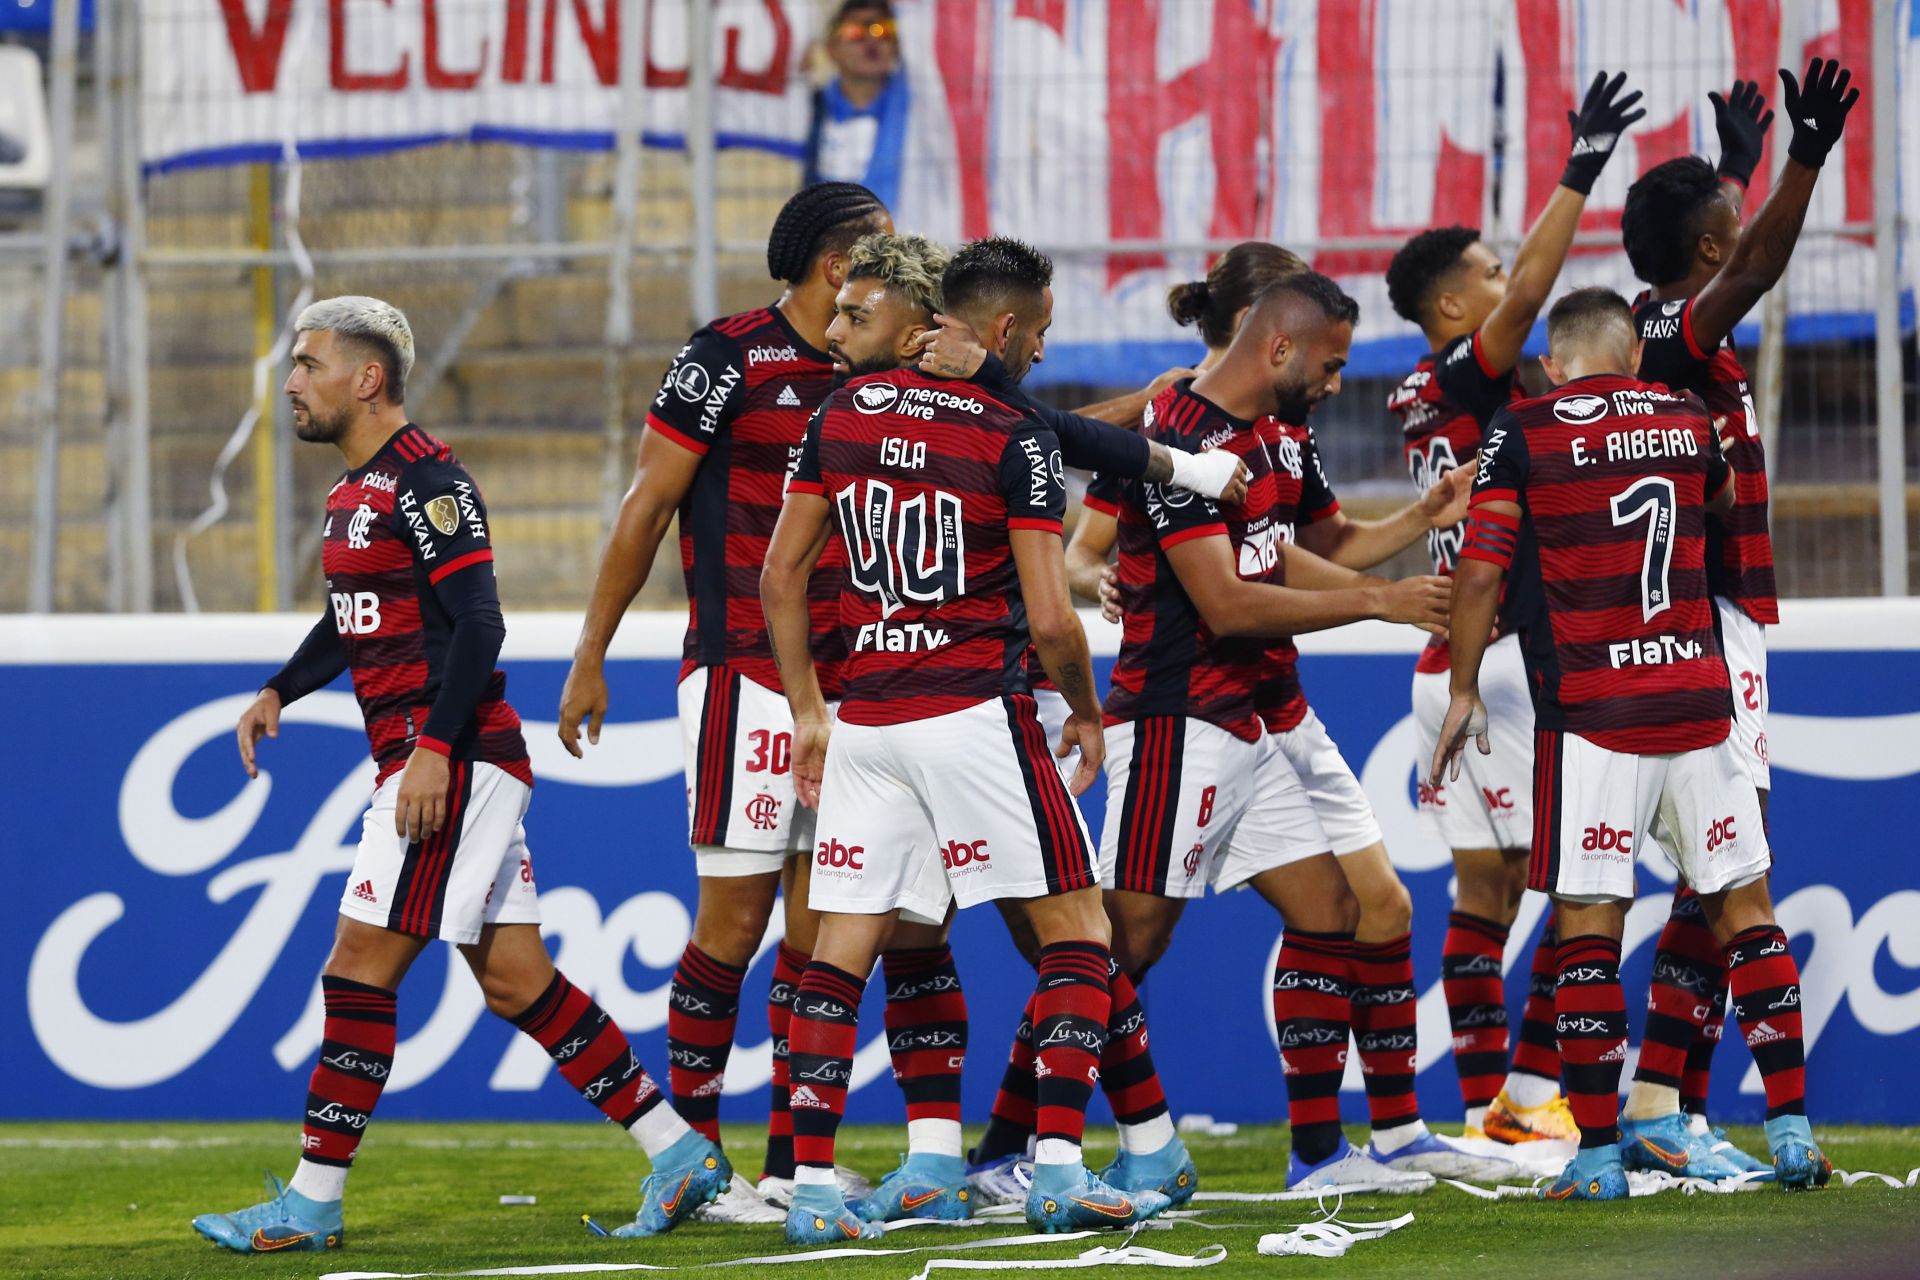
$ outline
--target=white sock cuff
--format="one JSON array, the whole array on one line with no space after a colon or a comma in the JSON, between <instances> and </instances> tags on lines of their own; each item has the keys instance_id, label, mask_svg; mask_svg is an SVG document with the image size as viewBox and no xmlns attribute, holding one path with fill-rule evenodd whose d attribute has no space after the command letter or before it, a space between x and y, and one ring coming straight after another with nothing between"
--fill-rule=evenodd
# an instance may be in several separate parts
<instances>
[{"instance_id":1,"label":"white sock cuff","mask_svg":"<svg viewBox=\"0 0 1920 1280\"><path fill-rule=\"evenodd\" d=\"M961 1122L943 1119L918 1119L908 1121L908 1153L960 1157L965 1153Z\"/></svg>"},{"instance_id":2,"label":"white sock cuff","mask_svg":"<svg viewBox=\"0 0 1920 1280\"><path fill-rule=\"evenodd\" d=\"M1036 1144L1034 1160L1036 1165L1077 1165L1083 1163L1082 1144L1063 1139L1051 1138L1039 1140Z\"/></svg>"},{"instance_id":3,"label":"white sock cuff","mask_svg":"<svg viewBox=\"0 0 1920 1280\"><path fill-rule=\"evenodd\" d=\"M692 1131L682 1117L663 1099L660 1103L638 1118L628 1131L651 1160Z\"/></svg>"},{"instance_id":4,"label":"white sock cuff","mask_svg":"<svg viewBox=\"0 0 1920 1280\"><path fill-rule=\"evenodd\" d=\"M1127 1153L1133 1155L1146 1155L1160 1150L1174 1139L1175 1130L1170 1114L1165 1113L1137 1125L1118 1124L1120 1146Z\"/></svg>"},{"instance_id":5,"label":"white sock cuff","mask_svg":"<svg viewBox=\"0 0 1920 1280\"><path fill-rule=\"evenodd\" d=\"M329 1202L342 1200L349 1170L347 1166L320 1164L302 1157L289 1184L289 1189L311 1200Z\"/></svg>"}]
</instances>

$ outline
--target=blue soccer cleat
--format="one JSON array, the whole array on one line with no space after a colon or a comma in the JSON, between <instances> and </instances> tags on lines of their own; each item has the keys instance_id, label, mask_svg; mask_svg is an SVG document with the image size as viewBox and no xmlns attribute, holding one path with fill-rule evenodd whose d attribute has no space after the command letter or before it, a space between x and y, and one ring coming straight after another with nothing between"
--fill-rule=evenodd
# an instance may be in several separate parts
<instances>
[{"instance_id":1,"label":"blue soccer cleat","mask_svg":"<svg viewBox=\"0 0 1920 1280\"><path fill-rule=\"evenodd\" d=\"M1609 1146L1581 1149L1554 1180L1538 1192L1541 1198L1551 1200L1618 1200L1630 1198L1630 1190L1620 1156L1621 1147Z\"/></svg>"},{"instance_id":2,"label":"blue soccer cleat","mask_svg":"<svg viewBox=\"0 0 1920 1280\"><path fill-rule=\"evenodd\" d=\"M1628 1170L1658 1172L1681 1178L1694 1178L1715 1182L1735 1177L1740 1169L1712 1150L1712 1139L1695 1134L1682 1114L1676 1112L1650 1120L1620 1120L1620 1156L1623 1167Z\"/></svg>"},{"instance_id":3,"label":"blue soccer cleat","mask_svg":"<svg viewBox=\"0 0 1920 1280\"><path fill-rule=\"evenodd\" d=\"M1776 1182L1785 1190L1802 1190L1826 1186L1831 1178L1833 1165L1814 1143L1805 1115L1786 1115L1767 1120L1764 1127L1772 1157Z\"/></svg>"},{"instance_id":4,"label":"blue soccer cleat","mask_svg":"<svg viewBox=\"0 0 1920 1280\"><path fill-rule=\"evenodd\" d=\"M1735 1145L1728 1138L1724 1128L1711 1126L1704 1115L1692 1114L1688 1116L1689 1131L1708 1142L1712 1153L1729 1163L1740 1173L1758 1174L1750 1181L1773 1181L1775 1172L1772 1164L1758 1159Z\"/></svg>"},{"instance_id":5,"label":"blue soccer cleat","mask_svg":"<svg viewBox=\"0 0 1920 1280\"><path fill-rule=\"evenodd\" d=\"M901 1163L872 1193L851 1206L857 1215L868 1223L911 1219L964 1220L971 1216L972 1196L967 1184L965 1162L959 1157L920 1153L903 1156Z\"/></svg>"},{"instance_id":6,"label":"blue soccer cleat","mask_svg":"<svg viewBox=\"0 0 1920 1280\"><path fill-rule=\"evenodd\" d=\"M1189 1201L1198 1187L1197 1169L1182 1139L1176 1135L1157 1151L1142 1155L1121 1151L1113 1162L1099 1172L1098 1178L1113 1188L1123 1192L1154 1192L1167 1197L1170 1207L1177 1207Z\"/></svg>"},{"instance_id":7,"label":"blue soccer cleat","mask_svg":"<svg viewBox=\"0 0 1920 1280\"><path fill-rule=\"evenodd\" d=\"M1026 1199L1026 1219L1038 1231L1051 1233L1127 1226L1155 1216L1171 1206L1167 1196L1148 1190L1125 1192L1111 1186L1080 1165L1035 1165L1034 1180Z\"/></svg>"},{"instance_id":8,"label":"blue soccer cleat","mask_svg":"<svg viewBox=\"0 0 1920 1280\"><path fill-rule=\"evenodd\" d=\"M640 1184L641 1203L633 1221L613 1230L612 1235L622 1237L646 1237L665 1233L692 1215L696 1209L718 1198L729 1187L733 1174L732 1166L719 1147L699 1133L691 1131L655 1157L653 1172Z\"/></svg>"},{"instance_id":9,"label":"blue soccer cleat","mask_svg":"<svg viewBox=\"0 0 1920 1280\"><path fill-rule=\"evenodd\" d=\"M788 1243L805 1245L826 1244L842 1244L858 1240L879 1238L885 1233L879 1225L865 1221L848 1207L837 1185L797 1185L785 1222L785 1235Z\"/></svg>"},{"instance_id":10,"label":"blue soccer cleat","mask_svg":"<svg viewBox=\"0 0 1920 1280\"><path fill-rule=\"evenodd\" d=\"M270 1173L266 1181L275 1194L265 1202L227 1214L203 1214L191 1220L194 1229L219 1247L246 1254L278 1252L318 1252L339 1248L344 1237L341 1201L318 1202L287 1188Z\"/></svg>"}]
</instances>

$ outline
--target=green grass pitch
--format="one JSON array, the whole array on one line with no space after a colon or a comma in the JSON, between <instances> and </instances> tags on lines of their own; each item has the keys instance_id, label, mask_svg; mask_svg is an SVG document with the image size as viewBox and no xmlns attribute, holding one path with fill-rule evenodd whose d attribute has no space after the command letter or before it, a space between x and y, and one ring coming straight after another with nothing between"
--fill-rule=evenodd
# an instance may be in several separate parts
<instances>
[{"instance_id":1,"label":"green grass pitch","mask_svg":"<svg viewBox=\"0 0 1920 1280\"><path fill-rule=\"evenodd\" d=\"M86 1278L318 1276L331 1271L451 1272L494 1267L611 1262L680 1266L787 1251L777 1228L689 1225L660 1240L622 1241L593 1238L579 1222L588 1211L610 1226L631 1216L642 1161L632 1147L604 1125L382 1123L370 1132L351 1184L345 1248L334 1253L253 1258L217 1253L187 1226L193 1213L235 1209L263 1198L262 1169L290 1174L298 1131L285 1124L0 1123L0 1276ZM1444 1276L1549 1278L1651 1274L1676 1277L1920 1276L1920 1191L1863 1184L1796 1196L1768 1189L1728 1196L1660 1195L1617 1206L1477 1200L1443 1187L1419 1197L1364 1197L1348 1201L1343 1217L1374 1220L1412 1211L1415 1223L1385 1239L1360 1243L1342 1260L1259 1257L1258 1235L1314 1219L1310 1203L1224 1204L1204 1217L1213 1230L1187 1225L1143 1233L1137 1243L1184 1254L1222 1243L1229 1257L1204 1273L1215 1280L1303 1270L1341 1276ZM1247 1128L1234 1137L1192 1139L1204 1190L1276 1191L1284 1169L1285 1129ZM1816 1130L1838 1168L1904 1174L1920 1164L1920 1130L1845 1126ZM803 1267L743 1267L717 1273L745 1280L776 1275L906 1279L933 1253ZM876 1178L891 1168L904 1135L898 1127L854 1127L842 1132L842 1160ZM1005 1229L914 1229L889 1237L888 1246L917 1246L1025 1231L1015 1222ZM952 1255L963 1257L1072 1257L1090 1243L1069 1242L1040 1248ZM728 1130L729 1145L757 1172L758 1137L746 1127ZM502 1207L502 1194L537 1196L533 1207ZM1756 1130L1731 1135L1750 1150L1765 1150ZM1108 1150L1089 1148L1090 1163L1107 1159Z\"/></svg>"}]
</instances>

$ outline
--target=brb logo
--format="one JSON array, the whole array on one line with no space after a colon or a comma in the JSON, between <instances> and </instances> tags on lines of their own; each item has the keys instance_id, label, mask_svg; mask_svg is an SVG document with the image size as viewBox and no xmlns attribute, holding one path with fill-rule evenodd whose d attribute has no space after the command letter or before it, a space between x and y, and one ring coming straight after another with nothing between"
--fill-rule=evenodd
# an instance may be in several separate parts
<instances>
[{"instance_id":1,"label":"brb logo","mask_svg":"<svg viewBox=\"0 0 1920 1280\"><path fill-rule=\"evenodd\" d=\"M971 841L949 841L941 850L943 864L948 871L969 871L983 869L990 861L986 840Z\"/></svg>"},{"instance_id":2,"label":"brb logo","mask_svg":"<svg viewBox=\"0 0 1920 1280\"><path fill-rule=\"evenodd\" d=\"M1735 818L1730 815L1724 818L1712 821L1709 825L1705 846L1706 852L1710 855L1715 853L1724 845L1737 840Z\"/></svg>"},{"instance_id":3,"label":"brb logo","mask_svg":"<svg viewBox=\"0 0 1920 1280\"><path fill-rule=\"evenodd\" d=\"M378 632L381 626L380 601L378 593L364 592L338 592L329 593L338 633L344 635L368 635Z\"/></svg>"},{"instance_id":4,"label":"brb logo","mask_svg":"<svg viewBox=\"0 0 1920 1280\"><path fill-rule=\"evenodd\" d=\"M834 839L818 844L816 859L817 867L838 871L858 873L864 870L864 846L848 846Z\"/></svg>"},{"instance_id":5,"label":"brb logo","mask_svg":"<svg viewBox=\"0 0 1920 1280\"><path fill-rule=\"evenodd\" d=\"M1631 860L1633 832L1626 828L1616 829L1603 821L1598 827L1589 827L1585 829L1581 847L1583 851L1617 855L1617 860Z\"/></svg>"}]
</instances>

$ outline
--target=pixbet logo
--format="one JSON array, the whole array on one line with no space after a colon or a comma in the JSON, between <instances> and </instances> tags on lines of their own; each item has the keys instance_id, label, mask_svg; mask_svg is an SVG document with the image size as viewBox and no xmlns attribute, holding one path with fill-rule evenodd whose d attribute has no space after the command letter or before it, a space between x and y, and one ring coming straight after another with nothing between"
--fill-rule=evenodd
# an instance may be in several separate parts
<instances>
[{"instance_id":1,"label":"pixbet logo","mask_svg":"<svg viewBox=\"0 0 1920 1280\"><path fill-rule=\"evenodd\" d=\"M1615 829L1603 821L1598 827L1589 827L1585 829L1581 847L1585 851L1616 852L1631 856L1633 832L1627 828Z\"/></svg>"},{"instance_id":2,"label":"pixbet logo","mask_svg":"<svg viewBox=\"0 0 1920 1280\"><path fill-rule=\"evenodd\" d=\"M972 841L949 841L941 850L942 861L946 869L952 871L984 866L990 862L986 840Z\"/></svg>"},{"instance_id":3,"label":"pixbet logo","mask_svg":"<svg viewBox=\"0 0 1920 1280\"><path fill-rule=\"evenodd\" d=\"M843 868L855 871L864 871L864 846L848 846L834 839L819 844L816 855L817 866L839 869Z\"/></svg>"},{"instance_id":4,"label":"pixbet logo","mask_svg":"<svg viewBox=\"0 0 1920 1280\"><path fill-rule=\"evenodd\" d=\"M1718 851L1722 845L1736 840L1735 817L1730 816L1710 822L1705 847L1707 853L1712 854Z\"/></svg>"}]
</instances>

